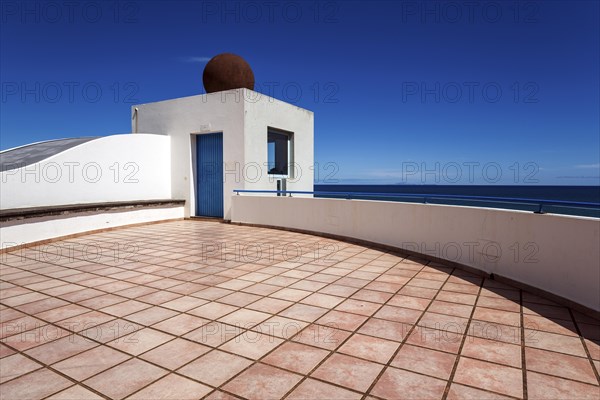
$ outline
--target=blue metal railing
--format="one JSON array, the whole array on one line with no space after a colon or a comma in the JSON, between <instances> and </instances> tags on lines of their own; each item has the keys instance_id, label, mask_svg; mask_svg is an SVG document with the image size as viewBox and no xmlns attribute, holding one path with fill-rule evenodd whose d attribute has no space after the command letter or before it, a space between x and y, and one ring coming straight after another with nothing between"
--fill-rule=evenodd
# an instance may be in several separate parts
<instances>
[{"instance_id":1,"label":"blue metal railing","mask_svg":"<svg viewBox=\"0 0 600 400\"><path fill-rule=\"evenodd\" d=\"M544 213L543 208L549 206L560 206L572 208L580 208L596 210L600 210L600 203L558 200L502 197L437 194L394 193L347 192L319 191L288 191L266 190L243 190L237 189L232 191L238 195L241 193L257 193L274 194L281 196L298 194L305 195L313 195L319 197L328 197L350 199L381 198L400 199L422 199L423 204L429 203L434 199L441 199L461 201L490 202L498 203L521 204L533 205L537 209L533 212L540 213Z\"/></svg>"}]
</instances>

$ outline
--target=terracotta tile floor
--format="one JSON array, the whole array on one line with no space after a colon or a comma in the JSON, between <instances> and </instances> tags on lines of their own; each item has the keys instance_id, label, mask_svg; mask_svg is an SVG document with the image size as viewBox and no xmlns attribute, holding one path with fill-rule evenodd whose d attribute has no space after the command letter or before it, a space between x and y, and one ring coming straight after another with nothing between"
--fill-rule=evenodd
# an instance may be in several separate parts
<instances>
[{"instance_id":1,"label":"terracotta tile floor","mask_svg":"<svg viewBox=\"0 0 600 400\"><path fill-rule=\"evenodd\" d=\"M286 399L600 399L600 322L538 296L455 269L352 244L304 234L202 221L179 221L121 229L79 237L0 255L0 399L223 399L227 398Z\"/></svg>"}]
</instances>

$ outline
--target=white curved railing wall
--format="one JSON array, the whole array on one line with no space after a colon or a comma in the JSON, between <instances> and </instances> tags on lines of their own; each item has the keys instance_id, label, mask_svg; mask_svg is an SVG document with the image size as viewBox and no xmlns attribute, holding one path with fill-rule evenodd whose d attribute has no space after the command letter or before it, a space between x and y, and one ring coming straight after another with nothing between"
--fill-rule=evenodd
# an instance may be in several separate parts
<instances>
[{"instance_id":1,"label":"white curved railing wall","mask_svg":"<svg viewBox=\"0 0 600 400\"><path fill-rule=\"evenodd\" d=\"M596 311L600 311L600 223L598 219L495 209L379 201L234 195L232 199L232 222L237 222L296 229L313 232L318 232L363 240L404 249L455 262L522 283L559 296Z\"/></svg>"},{"instance_id":2,"label":"white curved railing wall","mask_svg":"<svg viewBox=\"0 0 600 400\"><path fill-rule=\"evenodd\" d=\"M73 204L137 200L171 199L171 172L170 138L166 136L147 134L125 134L99 138L79 145L64 151L44 160L25 167L1 172L0 209L5 209Z\"/></svg>"}]
</instances>

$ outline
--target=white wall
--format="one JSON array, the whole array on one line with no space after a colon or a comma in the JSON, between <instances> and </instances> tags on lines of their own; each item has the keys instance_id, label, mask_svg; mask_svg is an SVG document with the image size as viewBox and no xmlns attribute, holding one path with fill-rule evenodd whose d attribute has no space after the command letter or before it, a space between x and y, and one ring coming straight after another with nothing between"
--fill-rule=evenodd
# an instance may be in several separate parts
<instances>
[{"instance_id":1,"label":"white wall","mask_svg":"<svg viewBox=\"0 0 600 400\"><path fill-rule=\"evenodd\" d=\"M171 199L170 150L170 138L162 136L146 134L134 135L129 134L102 137L71 148L42 161L22 168L1 172L0 208L5 209L87 203L138 200Z\"/></svg>"},{"instance_id":2,"label":"white wall","mask_svg":"<svg viewBox=\"0 0 600 400\"><path fill-rule=\"evenodd\" d=\"M311 112L247 89L236 89L228 91L188 97L140 105L132 106L132 131L151 132L171 136L171 177L173 198L186 199L186 217L196 215L196 135L219 132L223 132L224 190L224 219L230 219L231 195L234 189L276 189L276 181L269 182L266 175L267 147L267 126L273 127L294 132L297 143L296 158L304 164L313 164L313 116ZM297 184L289 185L290 189L311 191L313 187L312 169L306 168L302 178ZM259 179L255 180L255 163L264 168Z\"/></svg>"},{"instance_id":3,"label":"white wall","mask_svg":"<svg viewBox=\"0 0 600 400\"><path fill-rule=\"evenodd\" d=\"M183 206L165 206L163 207L151 207L129 210L116 210L104 212L87 212L75 214L68 216L52 216L2 222L0 248L4 249L20 245L97 230L142 223L183 218L184 214Z\"/></svg>"},{"instance_id":4,"label":"white wall","mask_svg":"<svg viewBox=\"0 0 600 400\"><path fill-rule=\"evenodd\" d=\"M290 228L339 235L406 249L453 261L539 288L600 312L600 220L589 218L481 208L375 201L254 196L241 196L232 197L232 221L246 223Z\"/></svg>"},{"instance_id":5,"label":"white wall","mask_svg":"<svg viewBox=\"0 0 600 400\"><path fill-rule=\"evenodd\" d=\"M287 190L308 191L313 191L314 183L314 116L312 112L252 91L256 94L256 98L250 96L245 103L245 157L247 168L245 189L264 190L277 190L276 178L267 175L267 138L268 128L275 128L293 133L293 149L292 160L293 176L287 179ZM249 165L261 166L261 175L255 178L255 173L250 176L250 172L256 170Z\"/></svg>"}]
</instances>

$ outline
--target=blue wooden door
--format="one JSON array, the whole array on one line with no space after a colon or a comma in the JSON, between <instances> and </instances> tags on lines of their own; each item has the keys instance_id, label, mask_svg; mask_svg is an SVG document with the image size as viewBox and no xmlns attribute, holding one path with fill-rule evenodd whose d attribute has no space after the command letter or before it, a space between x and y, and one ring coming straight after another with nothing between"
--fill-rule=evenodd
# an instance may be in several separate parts
<instances>
[{"instance_id":1,"label":"blue wooden door","mask_svg":"<svg viewBox=\"0 0 600 400\"><path fill-rule=\"evenodd\" d=\"M217 217L223 218L223 137L222 133L215 133L211 134L202 134L196 136L197 142L197 197L196 215L200 216Z\"/></svg>"}]
</instances>

